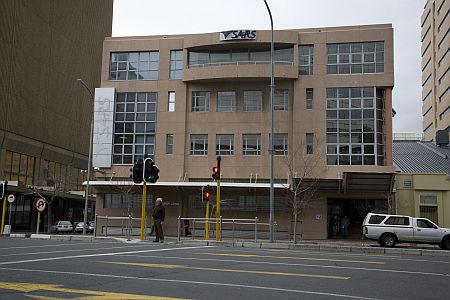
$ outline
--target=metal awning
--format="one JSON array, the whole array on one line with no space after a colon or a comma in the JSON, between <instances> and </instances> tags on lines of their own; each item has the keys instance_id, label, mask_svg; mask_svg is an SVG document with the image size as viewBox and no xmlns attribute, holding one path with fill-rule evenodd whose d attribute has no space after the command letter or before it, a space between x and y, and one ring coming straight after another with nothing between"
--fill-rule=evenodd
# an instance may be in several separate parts
<instances>
[{"instance_id":1,"label":"metal awning","mask_svg":"<svg viewBox=\"0 0 450 300\"><path fill-rule=\"evenodd\" d=\"M153 183L147 184L148 186L161 187L203 187L208 185L215 186L215 182L164 182L158 181L157 183ZM270 183L241 183L221 182L220 185L221 187L234 188L270 188ZM89 181L89 185L98 187L119 186L142 186L142 184L136 184L131 181ZM289 188L289 184L274 184L274 188L280 189L284 189ZM86 182L83 182L83 185L86 185Z\"/></svg>"},{"instance_id":2,"label":"metal awning","mask_svg":"<svg viewBox=\"0 0 450 300\"><path fill-rule=\"evenodd\" d=\"M369 192L384 193L392 193L394 186L395 173L382 173L360 172L344 172L342 182L343 193L365 193Z\"/></svg>"}]
</instances>

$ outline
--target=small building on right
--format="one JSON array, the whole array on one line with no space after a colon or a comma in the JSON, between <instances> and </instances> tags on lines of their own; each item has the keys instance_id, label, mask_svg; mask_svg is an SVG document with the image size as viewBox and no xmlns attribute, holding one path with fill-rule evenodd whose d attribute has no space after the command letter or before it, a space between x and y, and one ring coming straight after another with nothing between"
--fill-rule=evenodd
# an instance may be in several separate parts
<instances>
[{"instance_id":1,"label":"small building on right","mask_svg":"<svg viewBox=\"0 0 450 300\"><path fill-rule=\"evenodd\" d=\"M427 218L442 227L450 227L450 148L448 144L437 143L417 140L394 140L393 145L393 161L397 172L395 182L395 193L394 210L398 214Z\"/></svg>"}]
</instances>

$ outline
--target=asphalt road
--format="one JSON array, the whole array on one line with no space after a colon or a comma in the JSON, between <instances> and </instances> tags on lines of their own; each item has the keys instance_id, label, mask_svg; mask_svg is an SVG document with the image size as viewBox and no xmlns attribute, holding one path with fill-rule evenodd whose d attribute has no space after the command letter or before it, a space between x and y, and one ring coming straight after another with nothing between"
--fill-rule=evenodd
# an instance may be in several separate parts
<instances>
[{"instance_id":1,"label":"asphalt road","mask_svg":"<svg viewBox=\"0 0 450 300\"><path fill-rule=\"evenodd\" d=\"M150 299L188 298L193 299L400 299L450 299L450 257L432 257L389 255L371 255L331 252L319 252L238 248L228 248L178 245L168 242L164 244L147 242L139 243L60 241L4 238L0 239L0 299Z\"/></svg>"}]
</instances>

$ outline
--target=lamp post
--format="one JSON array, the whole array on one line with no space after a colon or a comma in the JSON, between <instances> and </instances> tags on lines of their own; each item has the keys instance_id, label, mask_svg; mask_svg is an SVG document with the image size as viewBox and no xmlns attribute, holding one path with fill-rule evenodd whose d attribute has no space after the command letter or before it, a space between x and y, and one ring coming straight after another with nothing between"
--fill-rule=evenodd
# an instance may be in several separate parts
<instances>
[{"instance_id":1,"label":"lamp post","mask_svg":"<svg viewBox=\"0 0 450 300\"><path fill-rule=\"evenodd\" d=\"M270 235L268 240L272 243L274 240L274 182L273 174L274 170L273 161L273 150L274 128L274 112L273 108L274 88L274 41L273 20L271 11L268 4L266 0L264 0L267 10L269 14L271 26L271 48L270 52L271 68L270 91L270 126L269 149L269 153L270 161L269 165L270 171L270 189L269 204L270 208L269 225Z\"/></svg>"},{"instance_id":2,"label":"lamp post","mask_svg":"<svg viewBox=\"0 0 450 300\"><path fill-rule=\"evenodd\" d=\"M87 214L88 208L89 188L89 184L91 167L92 159L93 137L93 133L94 111L94 96L92 92L85 82L81 79L77 79L77 80L89 93L91 97L92 103L92 114L90 128L89 152L88 158L87 175L86 183L85 196L84 218L83 221L83 230L82 234L86 236Z\"/></svg>"}]
</instances>

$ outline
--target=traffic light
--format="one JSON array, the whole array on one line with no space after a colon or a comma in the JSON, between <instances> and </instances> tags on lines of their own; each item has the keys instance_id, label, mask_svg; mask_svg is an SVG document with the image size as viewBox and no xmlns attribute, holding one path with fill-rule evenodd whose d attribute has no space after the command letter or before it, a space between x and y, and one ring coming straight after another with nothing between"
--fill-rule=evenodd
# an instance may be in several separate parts
<instances>
[{"instance_id":1,"label":"traffic light","mask_svg":"<svg viewBox=\"0 0 450 300\"><path fill-rule=\"evenodd\" d=\"M143 168L144 164L142 159L140 159L136 161L135 162L132 169L131 168L132 175L129 177L132 177L134 183L138 184L142 182L143 180Z\"/></svg>"},{"instance_id":2,"label":"traffic light","mask_svg":"<svg viewBox=\"0 0 450 300\"><path fill-rule=\"evenodd\" d=\"M5 182L0 182L0 200L4 198L7 192L6 190L7 188L7 181L3 181Z\"/></svg>"},{"instance_id":3,"label":"traffic light","mask_svg":"<svg viewBox=\"0 0 450 300\"><path fill-rule=\"evenodd\" d=\"M213 174L212 173L212 178L216 180L220 179L220 171L219 167L216 166L212 168Z\"/></svg>"},{"instance_id":4,"label":"traffic light","mask_svg":"<svg viewBox=\"0 0 450 300\"><path fill-rule=\"evenodd\" d=\"M156 183L159 178L159 168L155 165L154 161L150 158L145 158L144 165L144 178L145 182L150 183Z\"/></svg>"},{"instance_id":5,"label":"traffic light","mask_svg":"<svg viewBox=\"0 0 450 300\"><path fill-rule=\"evenodd\" d=\"M211 192L210 187L208 184L204 189L203 192L203 201L210 201Z\"/></svg>"}]
</instances>

